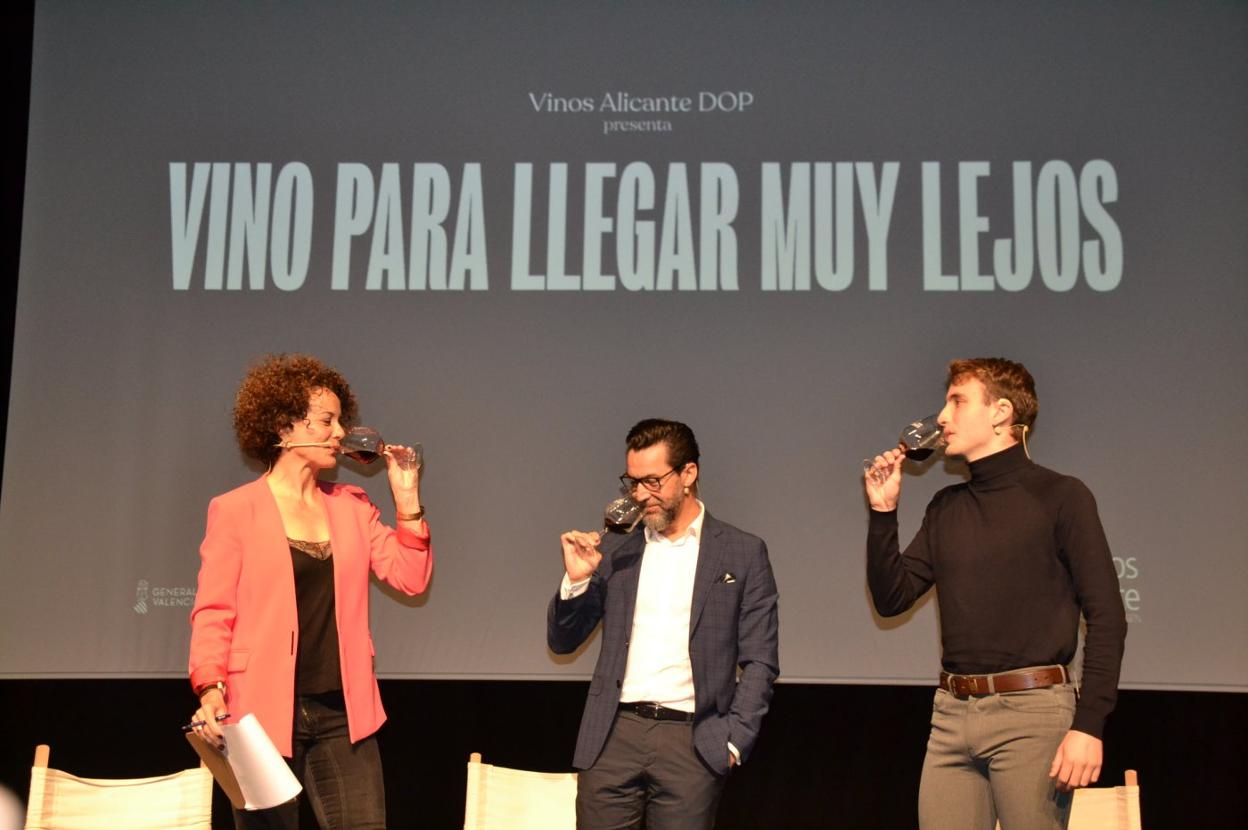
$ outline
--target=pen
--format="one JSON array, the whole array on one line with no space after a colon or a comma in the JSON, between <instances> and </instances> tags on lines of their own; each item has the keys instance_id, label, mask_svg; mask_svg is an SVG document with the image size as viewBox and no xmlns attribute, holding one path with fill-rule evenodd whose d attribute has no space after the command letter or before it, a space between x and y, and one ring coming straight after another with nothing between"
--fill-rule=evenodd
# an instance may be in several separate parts
<instances>
[{"instance_id":1,"label":"pen","mask_svg":"<svg viewBox=\"0 0 1248 830\"><path fill-rule=\"evenodd\" d=\"M181 728L183 732L190 732L196 728L207 725L207 721L194 721L189 724L182 726ZM231 716L228 712L215 716L215 720L219 722L227 719Z\"/></svg>"}]
</instances>

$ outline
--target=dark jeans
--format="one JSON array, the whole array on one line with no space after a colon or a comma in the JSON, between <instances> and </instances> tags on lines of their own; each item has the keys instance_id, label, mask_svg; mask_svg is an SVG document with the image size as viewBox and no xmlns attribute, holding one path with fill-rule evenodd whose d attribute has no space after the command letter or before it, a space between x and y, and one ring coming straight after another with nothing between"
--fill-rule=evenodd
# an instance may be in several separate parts
<instances>
[{"instance_id":1,"label":"dark jeans","mask_svg":"<svg viewBox=\"0 0 1248 830\"><path fill-rule=\"evenodd\" d=\"M381 762L375 735L354 744L350 743L345 708L341 692L296 697L293 739L293 758L287 760L304 789L304 793L322 830L385 830L385 801ZM298 800L271 809L258 811L233 811L237 830L298 830Z\"/></svg>"}]
</instances>

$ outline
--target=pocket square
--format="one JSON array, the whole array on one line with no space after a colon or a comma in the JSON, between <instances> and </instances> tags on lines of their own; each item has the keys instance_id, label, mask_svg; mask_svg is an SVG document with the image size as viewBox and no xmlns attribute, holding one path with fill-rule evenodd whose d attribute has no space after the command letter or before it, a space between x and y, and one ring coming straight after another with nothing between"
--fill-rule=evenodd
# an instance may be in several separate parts
<instances>
[{"instance_id":1,"label":"pocket square","mask_svg":"<svg viewBox=\"0 0 1248 830\"><path fill-rule=\"evenodd\" d=\"M736 583L736 577L730 572L725 572L719 579L718 581L725 584Z\"/></svg>"}]
</instances>

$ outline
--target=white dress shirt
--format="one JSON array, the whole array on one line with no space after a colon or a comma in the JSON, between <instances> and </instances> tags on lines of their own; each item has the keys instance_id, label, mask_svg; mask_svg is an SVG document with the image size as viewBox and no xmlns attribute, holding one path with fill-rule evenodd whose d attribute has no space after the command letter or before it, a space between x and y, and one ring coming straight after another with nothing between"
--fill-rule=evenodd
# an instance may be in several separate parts
<instances>
[{"instance_id":1,"label":"white dress shirt","mask_svg":"<svg viewBox=\"0 0 1248 830\"><path fill-rule=\"evenodd\" d=\"M669 708L692 713L695 708L695 696L689 650L689 631L694 582L705 510L700 501L698 514L682 534L672 539L646 528L628 656L621 692L621 702L653 702Z\"/></svg>"}]
</instances>

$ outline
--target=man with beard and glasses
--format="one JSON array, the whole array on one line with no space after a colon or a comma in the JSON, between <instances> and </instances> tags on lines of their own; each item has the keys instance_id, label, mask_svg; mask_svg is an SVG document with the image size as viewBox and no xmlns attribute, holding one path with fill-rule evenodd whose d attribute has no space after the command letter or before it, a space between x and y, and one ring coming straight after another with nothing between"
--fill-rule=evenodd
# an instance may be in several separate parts
<instances>
[{"instance_id":1,"label":"man with beard and glasses","mask_svg":"<svg viewBox=\"0 0 1248 830\"><path fill-rule=\"evenodd\" d=\"M548 610L548 645L557 654L573 653L602 621L602 646L587 698L573 759L578 770L577 825L580 830L640 827L644 817L648 830L713 828L717 805L729 770L747 759L754 746L778 673L778 595L764 541L712 517L698 498L699 449L691 429L683 423L648 418L628 432L624 486L644 510L643 525L624 535L570 531L560 536L566 575Z\"/></svg>"}]
</instances>

